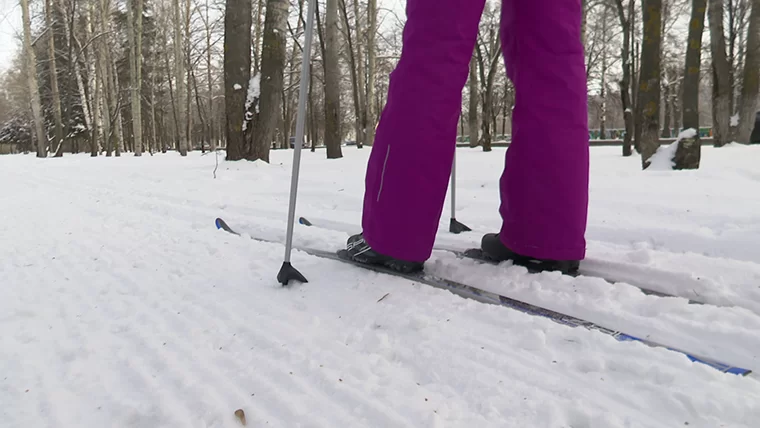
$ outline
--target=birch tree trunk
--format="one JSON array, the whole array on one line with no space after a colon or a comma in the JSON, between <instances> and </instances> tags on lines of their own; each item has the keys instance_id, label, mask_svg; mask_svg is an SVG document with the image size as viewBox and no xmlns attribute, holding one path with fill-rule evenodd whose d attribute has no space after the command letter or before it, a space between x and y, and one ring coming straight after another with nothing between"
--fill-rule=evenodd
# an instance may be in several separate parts
<instances>
[{"instance_id":1,"label":"birch tree trunk","mask_svg":"<svg viewBox=\"0 0 760 428\"><path fill-rule=\"evenodd\" d=\"M113 137L115 130L114 122L115 114L112 101L112 93L109 66L108 44L107 37L101 37L99 41L98 70L98 78L101 83L103 128L103 140L102 145L107 157L111 155L114 148ZM100 0L100 26L101 32L105 33L108 29L107 12L107 0Z\"/></svg>"},{"instance_id":2,"label":"birch tree trunk","mask_svg":"<svg viewBox=\"0 0 760 428\"><path fill-rule=\"evenodd\" d=\"M710 32L713 80L713 108L712 112L714 136L714 145L719 148L728 143L730 119L730 101L732 94L730 82L730 69L726 51L726 47L723 22L723 0L708 0L708 12Z\"/></svg>"},{"instance_id":3,"label":"birch tree trunk","mask_svg":"<svg viewBox=\"0 0 760 428\"><path fill-rule=\"evenodd\" d=\"M141 109L140 90L141 84L138 69L140 67L139 52L139 46L138 36L136 30L136 21L140 19L135 17L142 15L141 10L141 0L129 0L127 6L127 24L129 51L130 87L132 126L134 153L138 157L142 155L142 142Z\"/></svg>"},{"instance_id":4,"label":"birch tree trunk","mask_svg":"<svg viewBox=\"0 0 760 428\"><path fill-rule=\"evenodd\" d=\"M212 66L212 58L211 51L212 47L211 40L211 28L209 0L206 0L205 6L206 12L206 52L207 74L208 108L208 117L207 134L208 142L212 151L216 151L217 144L215 137L215 126L214 128L215 119L213 105L214 100L213 93Z\"/></svg>"},{"instance_id":5,"label":"birch tree trunk","mask_svg":"<svg viewBox=\"0 0 760 428\"><path fill-rule=\"evenodd\" d=\"M22 18L24 45L24 53L28 86L31 102L31 107L37 143L37 157L43 158L47 156L47 139L43 130L42 113L38 84L36 74L36 58L33 48L31 38L31 25L28 0L21 0Z\"/></svg>"},{"instance_id":6,"label":"birch tree trunk","mask_svg":"<svg viewBox=\"0 0 760 428\"><path fill-rule=\"evenodd\" d=\"M114 59L112 55L109 65L108 63L109 79L111 80L112 100L114 104L115 117L114 126L114 131L116 140L115 143L115 156L120 156L124 148L124 142L122 125L123 126L121 110L121 100L119 94L120 94L117 76L118 76Z\"/></svg>"},{"instance_id":7,"label":"birch tree trunk","mask_svg":"<svg viewBox=\"0 0 760 428\"><path fill-rule=\"evenodd\" d=\"M50 147L59 147L62 143L64 138L63 131L62 114L58 81L55 48L55 33L53 25L52 13L53 5L52 0L45 0L45 19L48 30L48 52L49 70L54 121L54 134L55 140Z\"/></svg>"},{"instance_id":8,"label":"birch tree trunk","mask_svg":"<svg viewBox=\"0 0 760 428\"><path fill-rule=\"evenodd\" d=\"M185 68L185 121L186 131L185 129L186 139L185 154L189 151L193 150L193 131L192 101L191 90L192 78L191 45L190 25L191 13L191 0L185 0L184 29L184 59L183 63Z\"/></svg>"},{"instance_id":9,"label":"birch tree trunk","mask_svg":"<svg viewBox=\"0 0 760 428\"><path fill-rule=\"evenodd\" d=\"M185 118L183 110L186 108L185 103L184 63L183 45L182 16L179 4L179 0L172 0L172 4L174 20L174 38L173 42L174 54L174 72L176 100L174 104L175 114L177 122L178 141L179 151L181 156L187 156L188 144L186 137ZM233 14L242 13L240 9L229 11Z\"/></svg>"},{"instance_id":10,"label":"birch tree trunk","mask_svg":"<svg viewBox=\"0 0 760 428\"><path fill-rule=\"evenodd\" d=\"M254 30L253 47L253 69L254 73L258 73L260 71L261 61L261 48L260 43L262 36L262 29L261 16L264 9L264 0L257 0L256 3L257 4L255 18L253 21Z\"/></svg>"},{"instance_id":11,"label":"birch tree trunk","mask_svg":"<svg viewBox=\"0 0 760 428\"><path fill-rule=\"evenodd\" d=\"M96 23L95 25L94 1L89 1L87 8L87 15L85 27L85 32L87 43L88 43L85 51L87 68L87 88L89 89L90 99L89 109L92 119L92 126L90 128L91 157L97 157L98 153L98 140L101 134L100 113L99 105L100 103L100 84L97 75L97 55L95 48L97 41L91 42L91 37L95 33Z\"/></svg>"},{"instance_id":12,"label":"birch tree trunk","mask_svg":"<svg viewBox=\"0 0 760 428\"><path fill-rule=\"evenodd\" d=\"M756 112L760 106L757 99L760 95L760 0L752 0L751 10L748 28L747 41L747 49L744 67L743 82L741 94L741 99L739 123L739 131L738 140L743 143L749 143L751 134L755 121Z\"/></svg>"}]
</instances>

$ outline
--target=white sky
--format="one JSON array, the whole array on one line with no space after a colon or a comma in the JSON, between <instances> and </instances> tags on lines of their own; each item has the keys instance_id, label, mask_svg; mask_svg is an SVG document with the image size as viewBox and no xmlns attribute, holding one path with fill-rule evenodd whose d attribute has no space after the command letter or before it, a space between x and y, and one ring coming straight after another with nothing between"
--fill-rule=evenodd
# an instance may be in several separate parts
<instances>
[{"instance_id":1,"label":"white sky","mask_svg":"<svg viewBox=\"0 0 760 428\"><path fill-rule=\"evenodd\" d=\"M0 0L0 73L4 72L17 51L18 45L16 35L21 33L21 8L18 0Z\"/></svg>"}]
</instances>

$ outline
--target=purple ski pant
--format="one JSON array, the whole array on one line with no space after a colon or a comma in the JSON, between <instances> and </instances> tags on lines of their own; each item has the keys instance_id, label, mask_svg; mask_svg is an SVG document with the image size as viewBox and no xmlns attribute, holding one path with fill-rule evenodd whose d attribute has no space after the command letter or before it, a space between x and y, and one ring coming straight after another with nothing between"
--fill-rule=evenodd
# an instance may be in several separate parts
<instances>
[{"instance_id":1,"label":"purple ski pant","mask_svg":"<svg viewBox=\"0 0 760 428\"><path fill-rule=\"evenodd\" d=\"M501 16L501 38L507 74L516 89L512 121L512 140L507 152L500 185L501 240L508 248L524 256L557 260L582 260L585 256L585 236L588 204L589 148L585 59L581 38L581 0L503 0ZM430 257L443 208L453 161L463 88L466 83L485 0L408 0L401 58L391 75L387 102L380 119L367 168L362 222L364 238L375 251L402 260L422 262Z\"/></svg>"}]
</instances>

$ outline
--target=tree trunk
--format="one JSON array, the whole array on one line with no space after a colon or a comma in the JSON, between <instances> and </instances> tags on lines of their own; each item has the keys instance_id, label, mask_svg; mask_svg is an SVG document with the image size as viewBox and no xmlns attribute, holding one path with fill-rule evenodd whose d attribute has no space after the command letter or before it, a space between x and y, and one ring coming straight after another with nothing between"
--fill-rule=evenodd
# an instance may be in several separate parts
<instances>
[{"instance_id":1,"label":"tree trunk","mask_svg":"<svg viewBox=\"0 0 760 428\"><path fill-rule=\"evenodd\" d=\"M364 88L360 86L358 80L359 78L357 69L360 63L357 58L362 58L355 53L357 49L361 51L359 39L360 39L360 31L358 14L355 14L355 22L354 29L357 34L356 40L352 35L351 26L348 15L347 6L345 0L340 0L340 10L343 21L347 46L345 52L348 61L351 81L352 97L355 115L354 127L355 137L355 142L360 149L361 147L363 135L362 128L362 115L363 107L360 103L359 94L364 92ZM359 0L354 0L355 4ZM358 7L354 9L358 12Z\"/></svg>"},{"instance_id":2,"label":"tree trunk","mask_svg":"<svg viewBox=\"0 0 760 428\"><path fill-rule=\"evenodd\" d=\"M114 145L114 155L119 157L124 148L124 142L122 124L121 104L120 93L117 76L118 76L113 56L109 58L112 60L108 65L109 77L111 81L112 99L114 103L115 118L114 125L115 144Z\"/></svg>"},{"instance_id":3,"label":"tree trunk","mask_svg":"<svg viewBox=\"0 0 760 428\"><path fill-rule=\"evenodd\" d=\"M101 91L102 98L101 100L103 124L103 138L102 145L107 157L111 156L113 148L112 137L114 130L113 122L115 115L112 105L111 96L112 96L111 87L110 75L108 71L109 57L108 41L106 37L101 37L99 41L98 68L98 78L101 83ZM107 0L101 0L99 13L100 31L105 33L107 26Z\"/></svg>"},{"instance_id":4,"label":"tree trunk","mask_svg":"<svg viewBox=\"0 0 760 428\"><path fill-rule=\"evenodd\" d=\"M65 85L67 98L67 106L63 120L63 124L65 127L64 134L64 138L68 139L72 137L71 129L73 112L73 107L70 105L73 100L70 92L75 80L75 66L77 59L74 55L73 46L74 48L74 35L73 30L75 18L76 4L76 0L71 0L71 10L67 7L66 3L62 2L62 8L64 15L63 21L66 38L68 42L68 51L67 55L68 65L68 78ZM55 157L61 157L63 153L63 140L57 146ZM70 143L72 152L75 152L75 145L76 137Z\"/></svg>"},{"instance_id":5,"label":"tree trunk","mask_svg":"<svg viewBox=\"0 0 760 428\"><path fill-rule=\"evenodd\" d=\"M711 40L713 87L713 108L712 112L714 136L714 146L720 147L728 143L729 134L731 89L729 77L730 73L727 55L723 23L723 0L708 0L708 12Z\"/></svg>"},{"instance_id":6,"label":"tree trunk","mask_svg":"<svg viewBox=\"0 0 760 428\"><path fill-rule=\"evenodd\" d=\"M649 168L651 158L659 148L660 90L661 58L661 38L662 0L643 0L643 43L641 57L641 65L639 89L638 111L639 123L641 123L641 138L639 144L643 169Z\"/></svg>"},{"instance_id":7,"label":"tree trunk","mask_svg":"<svg viewBox=\"0 0 760 428\"><path fill-rule=\"evenodd\" d=\"M479 129L478 118L479 94L479 86L477 69L478 65L477 58L474 53L470 61L469 78L469 102L468 123L469 139L470 137L469 147L476 147L479 143Z\"/></svg>"},{"instance_id":8,"label":"tree trunk","mask_svg":"<svg viewBox=\"0 0 760 428\"><path fill-rule=\"evenodd\" d=\"M680 80L676 85L672 93L673 127L677 134L682 130L681 121L682 100L683 86L683 80ZM674 71L677 76L678 72Z\"/></svg>"},{"instance_id":9,"label":"tree trunk","mask_svg":"<svg viewBox=\"0 0 760 428\"><path fill-rule=\"evenodd\" d=\"M172 0L174 35L173 45L174 51L174 72L176 99L176 103L174 103L175 114L177 122L179 151L181 156L187 156L188 144L186 137L185 117L183 113L185 106L184 74L183 47L182 15L179 4L179 0ZM228 4L226 9L233 14L243 14L246 9L241 7L237 0L230 1L239 7L231 11ZM242 37L242 30L237 37Z\"/></svg>"},{"instance_id":10,"label":"tree trunk","mask_svg":"<svg viewBox=\"0 0 760 428\"><path fill-rule=\"evenodd\" d=\"M93 115L93 127L91 130L91 136L90 140L91 148L91 157L98 157L98 138L100 134L100 119L99 108L101 96L101 79L96 76L94 83L95 87L94 90L92 107Z\"/></svg>"},{"instance_id":11,"label":"tree trunk","mask_svg":"<svg viewBox=\"0 0 760 428\"><path fill-rule=\"evenodd\" d=\"M23 33L24 41L24 51L27 79L27 83L30 95L32 112L37 142L37 157L47 157L47 139L43 128L41 104L36 73L36 59L33 48L31 38L31 25L28 0L21 0Z\"/></svg>"},{"instance_id":12,"label":"tree trunk","mask_svg":"<svg viewBox=\"0 0 760 428\"><path fill-rule=\"evenodd\" d=\"M224 40L224 78L225 100L226 150L226 160L240 160L246 157L244 132L243 125L246 107L246 99L250 78L251 56L251 38L245 36L250 33L252 22L250 0L227 0L224 25L225 29Z\"/></svg>"},{"instance_id":13,"label":"tree trunk","mask_svg":"<svg viewBox=\"0 0 760 428\"><path fill-rule=\"evenodd\" d=\"M683 86L683 125L684 129L694 128L697 132L697 140L699 137L699 91L702 42L702 38L704 29L705 13L707 4L707 0L692 0L692 9L688 35ZM699 168L697 163L693 168ZM696 150L700 150L698 144Z\"/></svg>"},{"instance_id":14,"label":"tree trunk","mask_svg":"<svg viewBox=\"0 0 760 428\"><path fill-rule=\"evenodd\" d=\"M354 0L355 25L357 37L356 36L357 80L358 91L357 89L359 111L358 109L359 123L359 131L356 142L358 148L362 148L365 142L368 130L369 123L367 111L368 111L366 91L365 65L364 64L365 60L362 43L365 38L362 32L361 20L359 18L360 12L358 0Z\"/></svg>"},{"instance_id":15,"label":"tree trunk","mask_svg":"<svg viewBox=\"0 0 760 428\"><path fill-rule=\"evenodd\" d=\"M755 121L756 112L760 106L757 99L760 95L760 0L752 0L752 8L749 21L747 40L747 51L744 66L743 82L741 96L741 103L740 108L738 140L743 143L749 143L751 134Z\"/></svg>"},{"instance_id":16,"label":"tree trunk","mask_svg":"<svg viewBox=\"0 0 760 428\"><path fill-rule=\"evenodd\" d=\"M151 134L152 144L150 145L151 149L151 154L158 150L159 145L163 150L164 145L159 143L156 121L157 121L156 110L156 98L155 94L156 80L157 74L155 70L149 74L151 74L151 96L150 100L151 106L150 113L151 121ZM153 61L157 60L154 55Z\"/></svg>"},{"instance_id":17,"label":"tree trunk","mask_svg":"<svg viewBox=\"0 0 760 428\"><path fill-rule=\"evenodd\" d=\"M670 138L671 128L672 106L673 97L671 95L672 88L672 84L668 82L664 87L663 102L664 111L663 118L663 123L661 133L661 137L666 138Z\"/></svg>"},{"instance_id":18,"label":"tree trunk","mask_svg":"<svg viewBox=\"0 0 760 428\"><path fill-rule=\"evenodd\" d=\"M212 58L211 29L209 0L206 0L205 6L206 12L206 53L207 73L208 109L207 139L210 146L210 150L215 151L217 146L215 135L215 130L214 125L215 121L213 105L214 100L213 93L212 66Z\"/></svg>"},{"instance_id":19,"label":"tree trunk","mask_svg":"<svg viewBox=\"0 0 760 428\"><path fill-rule=\"evenodd\" d=\"M284 71L286 56L286 23L288 16L289 0L267 0L262 50L260 110L256 118L251 149L248 159L269 162L269 153L279 114L283 88Z\"/></svg>"},{"instance_id":20,"label":"tree trunk","mask_svg":"<svg viewBox=\"0 0 760 428\"><path fill-rule=\"evenodd\" d=\"M601 67L601 83L600 96L601 100L600 135L599 139L606 139L606 121L607 111L606 88L607 82L606 77L608 65L607 56L607 50L606 48L602 50ZM607 37L607 23L608 11L606 3L604 6L604 12L602 16L602 31L603 37Z\"/></svg>"},{"instance_id":21,"label":"tree trunk","mask_svg":"<svg viewBox=\"0 0 760 428\"><path fill-rule=\"evenodd\" d=\"M254 35L252 47L253 51L253 70L254 74L260 72L261 60L261 50L260 46L262 34L262 30L261 15L264 8L264 0L256 0L257 7L256 9L255 20L253 21L254 31Z\"/></svg>"},{"instance_id":22,"label":"tree trunk","mask_svg":"<svg viewBox=\"0 0 760 428\"><path fill-rule=\"evenodd\" d=\"M376 67L376 48L377 18L377 0L368 0L367 5L368 24L367 29L367 80L366 85L367 89L365 114L367 118L367 122L365 126L366 132L365 144L372 145L374 142L377 119L377 110L375 107L375 89Z\"/></svg>"},{"instance_id":23,"label":"tree trunk","mask_svg":"<svg viewBox=\"0 0 760 428\"><path fill-rule=\"evenodd\" d=\"M327 0L326 5L325 31L326 35L326 55L324 59L325 69L325 135L326 155L328 159L342 158L341 141L340 84L341 77L340 73L339 54L338 0Z\"/></svg>"},{"instance_id":24,"label":"tree trunk","mask_svg":"<svg viewBox=\"0 0 760 428\"><path fill-rule=\"evenodd\" d=\"M627 157L632 155L632 145L631 143L634 132L633 113L633 108L631 96L631 72L632 68L630 44L631 34L631 18L635 1L629 0L629 7L628 18L626 15L622 0L615 0L618 16L623 34L623 43L621 49L622 69L623 75L621 81L619 82L625 128L625 133L623 139L623 156Z\"/></svg>"},{"instance_id":25,"label":"tree trunk","mask_svg":"<svg viewBox=\"0 0 760 428\"><path fill-rule=\"evenodd\" d=\"M87 44L85 52L87 86L90 99L90 106L89 110L92 118L92 125L90 128L90 135L91 157L98 157L98 140L101 134L100 95L100 88L97 69L97 50L98 40ZM96 24L95 13L94 9L95 5L95 1L90 1L87 7L85 29L85 38L89 41L95 32Z\"/></svg>"},{"instance_id":26,"label":"tree trunk","mask_svg":"<svg viewBox=\"0 0 760 428\"><path fill-rule=\"evenodd\" d=\"M140 59L141 55L140 47L141 43L141 38L139 34L141 29L142 5L142 0L130 0L127 5L127 24L129 52L130 86L132 125L134 152L135 156L142 156L142 150L141 99L140 94L141 82L141 78L139 70L141 63Z\"/></svg>"},{"instance_id":27,"label":"tree trunk","mask_svg":"<svg viewBox=\"0 0 760 428\"><path fill-rule=\"evenodd\" d=\"M184 28L185 48L184 52L185 80L186 95L185 100L185 112L186 116L185 121L186 130L187 150L192 152L193 148L193 126L192 105L191 90L192 78L191 45L190 25L191 11L191 0L185 0Z\"/></svg>"},{"instance_id":28,"label":"tree trunk","mask_svg":"<svg viewBox=\"0 0 760 428\"><path fill-rule=\"evenodd\" d=\"M51 90L51 101L53 106L54 126L54 132L55 140L51 147L59 147L62 143L64 138L61 107L61 100L58 82L57 69L55 50L55 34L52 15L53 4L52 0L45 0L45 19L48 30L48 48L49 70Z\"/></svg>"},{"instance_id":29,"label":"tree trunk","mask_svg":"<svg viewBox=\"0 0 760 428\"><path fill-rule=\"evenodd\" d=\"M482 95L482 106L481 127L482 133L480 141L485 152L491 152L492 135L490 127L492 120L493 112L493 85L496 72L501 54L501 48L500 39L497 31L491 31L490 36L487 42L491 49L487 51L481 47L479 42L476 46L476 50L479 67Z\"/></svg>"},{"instance_id":30,"label":"tree trunk","mask_svg":"<svg viewBox=\"0 0 760 428\"><path fill-rule=\"evenodd\" d=\"M679 141L674 162L674 169L678 170L689 169L699 169L701 157L701 146L699 132L699 101L701 54L705 15L708 0L692 0L692 9L687 42L684 77L682 85L683 115L683 128L687 130L692 129L694 135Z\"/></svg>"}]
</instances>

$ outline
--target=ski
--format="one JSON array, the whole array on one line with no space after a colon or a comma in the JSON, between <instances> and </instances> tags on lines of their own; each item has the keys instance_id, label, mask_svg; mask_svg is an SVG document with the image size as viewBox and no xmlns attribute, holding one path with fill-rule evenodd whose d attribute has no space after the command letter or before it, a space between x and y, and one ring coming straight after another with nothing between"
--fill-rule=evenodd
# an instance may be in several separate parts
<instances>
[{"instance_id":1,"label":"ski","mask_svg":"<svg viewBox=\"0 0 760 428\"><path fill-rule=\"evenodd\" d=\"M710 304L701 300L676 295L656 290L640 284L636 284L607 275L589 272L582 267L576 274L567 274L573 277L591 277L601 279L613 285L622 282L637 288L647 295L666 298L673 298L686 299L689 304L701 305ZM469 249L465 250L437 245L432 250L450 253L461 259L473 260L479 263L485 263L493 265L498 265L501 263L485 257L479 249ZM299 217L298 222L304 226L336 231L348 232L348 226L337 222L321 222L315 224L304 217ZM539 271L527 268L530 273L539 273Z\"/></svg>"},{"instance_id":2,"label":"ski","mask_svg":"<svg viewBox=\"0 0 760 428\"><path fill-rule=\"evenodd\" d=\"M313 256L349 264L366 270L398 277L448 291L459 296L484 303L497 305L517 310L530 315L540 316L570 327L582 327L609 335L620 341L636 341L652 347L663 348L682 354L693 362L704 364L722 372L743 376L749 376L753 371L744 368L695 355L685 351L604 327L595 323L525 302L446 278L429 274L423 271L414 273L404 273L380 266L369 265L357 262L349 258L344 249L336 252L293 245L293 248ZM238 236L244 236L231 228L222 218L217 218L215 224L217 228ZM261 242L280 244L280 242L259 237L250 236L251 239Z\"/></svg>"}]
</instances>

